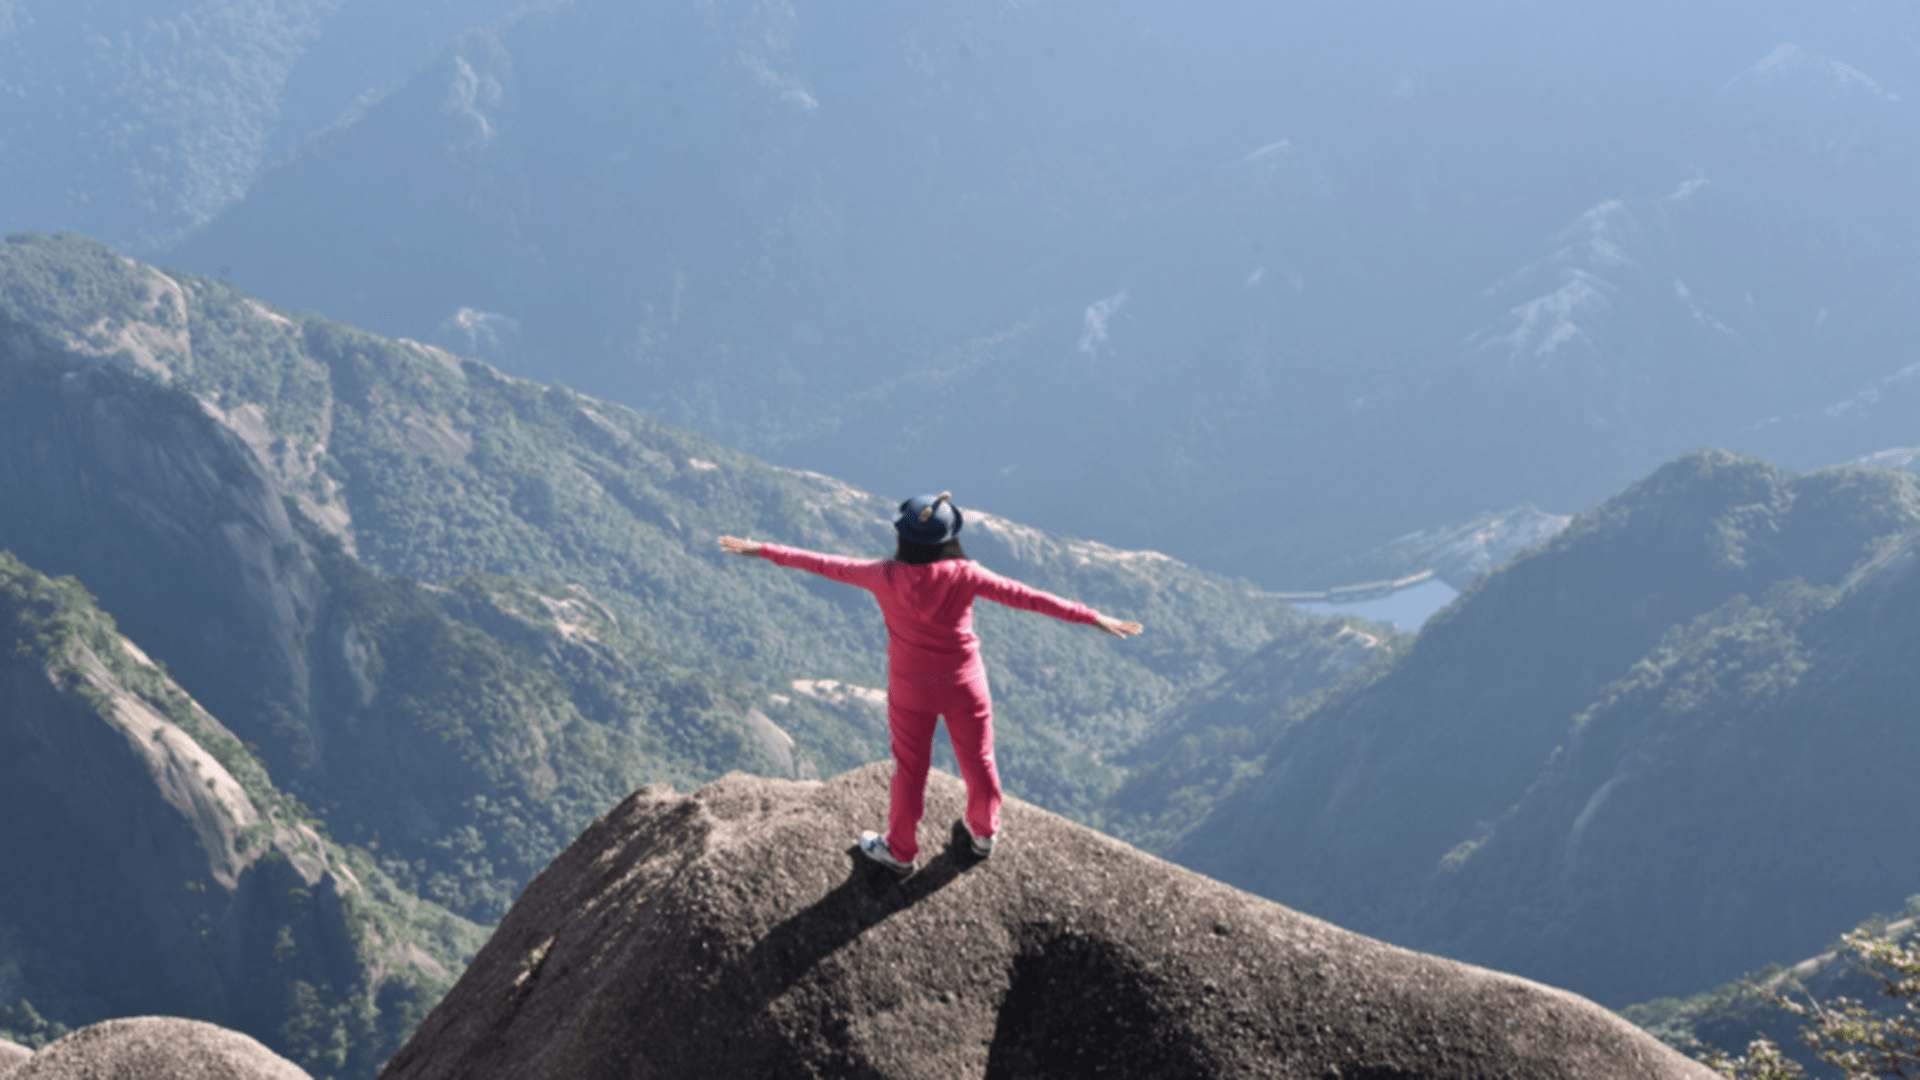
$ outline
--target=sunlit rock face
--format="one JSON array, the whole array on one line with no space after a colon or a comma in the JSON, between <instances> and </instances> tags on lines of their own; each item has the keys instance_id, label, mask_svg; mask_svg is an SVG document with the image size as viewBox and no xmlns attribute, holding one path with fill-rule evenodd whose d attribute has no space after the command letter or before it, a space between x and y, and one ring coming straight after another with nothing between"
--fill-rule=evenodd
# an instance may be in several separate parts
<instances>
[{"instance_id":1,"label":"sunlit rock face","mask_svg":"<svg viewBox=\"0 0 1920 1080\"><path fill-rule=\"evenodd\" d=\"M1170 865L1015 799L1006 804L1001 844L989 860L975 859L957 821L964 795L956 779L934 775L920 869L902 882L852 851L851 839L885 819L889 771L875 764L820 784L731 776L685 797L659 785L641 791L599 820L527 890L470 970L383 1074L390 1080L448 1077L1139 1076L1707 1077L1708 1073L1597 1006L1560 990L1377 943Z\"/></svg>"},{"instance_id":2,"label":"sunlit rock face","mask_svg":"<svg viewBox=\"0 0 1920 1080\"><path fill-rule=\"evenodd\" d=\"M28 1048L0 1038L0 1080L8 1080L33 1053Z\"/></svg>"},{"instance_id":3,"label":"sunlit rock face","mask_svg":"<svg viewBox=\"0 0 1920 1080\"><path fill-rule=\"evenodd\" d=\"M7 1080L91 1080L101 1077L137 1077L152 1080L310 1080L309 1074L244 1034L202 1022L172 1017L145 1016L105 1021L79 1030L43 1048L8 1073L5 1057L0 1056L0 1078Z\"/></svg>"},{"instance_id":4,"label":"sunlit rock face","mask_svg":"<svg viewBox=\"0 0 1920 1080\"><path fill-rule=\"evenodd\" d=\"M35 997L83 1020L161 1012L217 1022L286 1044L287 982L343 987L366 998L395 993L415 968L445 980L446 965L420 949L412 932L367 932L363 916L374 894L344 860L344 853L272 785L264 770L232 733L190 697L139 647L119 634L73 580L52 581L0 551L0 716L0 846L0 925L0 988L32 1018ZM24 1075L161 1076L171 1072L31 1072Z\"/></svg>"},{"instance_id":5,"label":"sunlit rock face","mask_svg":"<svg viewBox=\"0 0 1920 1080\"><path fill-rule=\"evenodd\" d=\"M324 584L270 480L238 434L208 421L191 399L111 366L81 367L11 351L0 384L0 500L9 510L0 523L0 546L50 575L78 575L130 632L195 686L239 685L231 695L203 693L211 710L226 718L256 712L265 696L293 716L307 712L312 676L305 634L324 595ZM228 672L248 673L251 678L220 678Z\"/></svg>"}]
</instances>

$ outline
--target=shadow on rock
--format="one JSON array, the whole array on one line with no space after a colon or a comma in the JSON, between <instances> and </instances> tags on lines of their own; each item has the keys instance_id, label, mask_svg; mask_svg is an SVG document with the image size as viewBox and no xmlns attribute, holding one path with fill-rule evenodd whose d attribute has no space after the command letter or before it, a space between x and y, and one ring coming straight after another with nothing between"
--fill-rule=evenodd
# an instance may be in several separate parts
<instances>
[{"instance_id":1,"label":"shadow on rock","mask_svg":"<svg viewBox=\"0 0 1920 1080\"><path fill-rule=\"evenodd\" d=\"M1064 935L1015 959L1009 991L1000 1009L987 1060L985 1080L1022 1080L1067 1076L1210 1076L1218 1072L1203 1049L1195 1045L1166 1005L1164 990L1124 946L1084 936Z\"/></svg>"},{"instance_id":2,"label":"shadow on rock","mask_svg":"<svg viewBox=\"0 0 1920 1080\"><path fill-rule=\"evenodd\" d=\"M847 879L816 902L775 926L751 950L740 966L763 995L776 998L814 970L821 961L839 951L874 926L928 898L983 861L971 852L963 823L956 823L946 848L905 879L866 858L854 844L846 848L852 867Z\"/></svg>"},{"instance_id":3,"label":"shadow on rock","mask_svg":"<svg viewBox=\"0 0 1920 1080\"><path fill-rule=\"evenodd\" d=\"M875 764L821 784L732 775L688 796L649 787L606 814L526 890L479 957L386 1070L385 1080L629 1080L637 1076L777 1080L830 1077L912 1080L1053 1077L1297 1077L1576 1080L1708 1080L1713 1075L1592 1002L1530 982L1384 945L1206 879L1012 798L1001 809L1007 842L980 863L960 832L917 873L902 881L845 846L846 838L886 813L891 770ZM958 779L935 774L928 790L931 822L958 817L966 797Z\"/></svg>"}]
</instances>

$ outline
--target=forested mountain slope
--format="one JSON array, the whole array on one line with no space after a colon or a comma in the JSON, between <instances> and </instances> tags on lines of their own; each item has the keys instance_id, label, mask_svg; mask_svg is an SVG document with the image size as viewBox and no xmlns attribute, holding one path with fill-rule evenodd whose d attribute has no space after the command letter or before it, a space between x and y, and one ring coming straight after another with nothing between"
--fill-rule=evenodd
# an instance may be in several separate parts
<instances>
[{"instance_id":1,"label":"forested mountain slope","mask_svg":"<svg viewBox=\"0 0 1920 1080\"><path fill-rule=\"evenodd\" d=\"M1920 868L1889 840L1920 829L1908 765L1920 751L1920 549L1911 533L1839 581L1788 579L1752 597L1737 596L1673 631L1572 720L1560 753L1521 798L1455 859L1409 922L1409 935L1497 966L1523 965L1536 972L1579 971L1613 1000L1703 975L1721 979L1773 956L1813 953L1854 912L1869 906L1891 907L1920 890ZM1484 916L1491 897L1524 897L1527 918L1518 923ZM1663 926L1662 942L1626 946Z\"/></svg>"},{"instance_id":2,"label":"forested mountain slope","mask_svg":"<svg viewBox=\"0 0 1920 1080\"><path fill-rule=\"evenodd\" d=\"M0 833L0 1035L37 1043L69 1026L126 1014L190 1015L254 1032L322 1076L366 1076L409 1035L485 940L482 928L399 888L367 851L341 846L300 802L276 788L256 755L189 696L106 616L75 581L49 579L0 551L0 815L8 824Z\"/></svg>"},{"instance_id":3,"label":"forested mountain slope","mask_svg":"<svg viewBox=\"0 0 1920 1080\"><path fill-rule=\"evenodd\" d=\"M459 39L358 115L303 145L168 257L273 299L448 347L654 412L765 457L877 487L916 486L925 474L1033 525L1161 550L1280 589L1338 586L1341 560L1396 535L1527 501L1557 510L1591 504L1688 447L1720 444L1814 466L1888 445L1912 424L1914 307L1898 287L1917 271L1908 192L1920 145L1908 43L1920 24L1904 4L1769 0L1725 8L1653 3L1582 7L1537 0L1287 4L1177 9L1143 0L883 6L581 0L544 6Z\"/></svg>"},{"instance_id":4,"label":"forested mountain slope","mask_svg":"<svg viewBox=\"0 0 1920 1080\"><path fill-rule=\"evenodd\" d=\"M718 553L713 538L725 531L867 556L889 551L893 503L823 476L773 468L688 431L558 387L539 387L436 349L269 307L218 281L141 266L81 237L13 236L0 247L0 545L41 573L71 575L314 815L397 884L482 924L496 920L519 888L592 819L636 787L658 780L691 787L729 770L821 776L886 756L882 623L859 592ZM1149 625L1149 635L1122 644L1080 628L983 605L978 619L996 692L999 761L1011 790L1092 820L1124 772L1117 762L1210 681L1260 649L1277 650L1275 682L1309 689L1364 659L1391 631L1305 616L1237 581L1201 572L1166 557L1045 534L974 510L964 539L987 566ZM93 1019L88 1006L43 1014L67 1024ZM1342 659L1329 668L1319 642L1336 642Z\"/></svg>"},{"instance_id":5,"label":"forested mountain slope","mask_svg":"<svg viewBox=\"0 0 1920 1080\"><path fill-rule=\"evenodd\" d=\"M203 224L246 191L262 169L313 134L360 109L452 38L473 27L537 4L538 0L453 0L424 4L397 4L376 0L308 0L291 4L268 0L9 0L0 7L0 85L11 104L0 118L0 190L7 192L0 233L20 228L68 229L151 250Z\"/></svg>"},{"instance_id":6,"label":"forested mountain slope","mask_svg":"<svg viewBox=\"0 0 1920 1080\"><path fill-rule=\"evenodd\" d=\"M1239 764L1208 763L1232 785L1171 851L1180 862L1389 940L1531 975L1617 1004L1725 980L1776 955L1812 952L1853 910L1920 890L1911 861L1888 858L1876 838L1920 826L1900 771L1920 738L1911 705L1920 658L1914 571L1920 497L1911 474L1852 467L1799 475L1720 453L1697 453L1664 467L1466 592L1391 663L1227 740ZM1131 781L1134 811L1195 787L1172 758Z\"/></svg>"},{"instance_id":7,"label":"forested mountain slope","mask_svg":"<svg viewBox=\"0 0 1920 1080\"><path fill-rule=\"evenodd\" d=\"M151 396L154 406L125 406L136 417L176 415L175 428L200 432L205 413L228 428L220 455L223 484L257 503L245 543L256 553L293 542L274 491L369 569L439 586L472 574L498 574L599 602L630 636L673 664L757 680L755 707L800 740L795 753L826 773L885 754L871 716L823 712L789 690L793 679L831 679L872 688L883 681L883 629L864 594L718 554L712 537L728 531L870 557L890 551L892 502L821 476L773 468L686 430L556 387L542 388L423 345L387 340L326 319L280 313L217 281L138 267L83 239L19 236L0 248L0 313L44 336L115 360L67 380L57 359L36 375L8 366L45 396L8 395L15 449L5 475L62 514L117 514L149 495L97 503L70 497L87 484L23 465L53 438L71 441L73 462L138 444L145 434L60 425L64 409L100 425L120 407L88 402L80 386L111 398ZM1137 740L1148 717L1273 637L1324 625L1237 583L1159 556L1042 534L982 512L964 539L988 567L1146 623L1153 633L1123 646L1082 630L985 606L979 620L1001 714L1005 769L1033 798L1067 812L1089 813L1119 775L1102 760ZM231 596L235 612L232 648L267 648L279 683L304 694L312 676L264 624L302 610L322 556L237 562L254 575ZM286 728L282 707L304 726L302 705L244 695L212 707L230 723ZM52 529L15 516L0 543L85 561L87 546L51 543ZM178 522L164 527L186 559L227 566L237 560L191 552L192 543L242 544L233 528L204 532ZM137 560L100 556L100 572L127 575L129 594L149 597L169 584L141 573ZM93 580L70 565L130 628L166 609L150 597L122 614L113 587ZM113 543L114 531L92 529L93 545ZM194 669L186 658L172 665L190 680ZM281 736L290 755L302 737Z\"/></svg>"},{"instance_id":8,"label":"forested mountain slope","mask_svg":"<svg viewBox=\"0 0 1920 1080\"><path fill-rule=\"evenodd\" d=\"M192 397L121 370L16 348L0 375L0 546L49 571L77 575L132 634L240 737L259 746L274 775L352 842L382 845L393 872L473 918L491 922L517 887L611 799L650 779L705 778L734 767L775 769L717 678L686 674L622 632L590 597L557 585L543 590L504 579L471 576L437 589L371 570L342 551L338 540L286 508L244 443L205 414Z\"/></svg>"}]
</instances>

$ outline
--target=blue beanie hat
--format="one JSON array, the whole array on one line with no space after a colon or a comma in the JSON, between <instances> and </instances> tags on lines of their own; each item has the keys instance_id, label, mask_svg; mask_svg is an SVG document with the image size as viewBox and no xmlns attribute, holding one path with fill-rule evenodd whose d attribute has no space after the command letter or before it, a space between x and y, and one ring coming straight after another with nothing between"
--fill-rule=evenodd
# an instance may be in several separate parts
<instances>
[{"instance_id":1,"label":"blue beanie hat","mask_svg":"<svg viewBox=\"0 0 1920 1080\"><path fill-rule=\"evenodd\" d=\"M938 495L919 495L901 503L894 525L901 538L913 543L938 545L956 537L963 527L963 516L958 507L951 502L951 492L943 492Z\"/></svg>"}]
</instances>

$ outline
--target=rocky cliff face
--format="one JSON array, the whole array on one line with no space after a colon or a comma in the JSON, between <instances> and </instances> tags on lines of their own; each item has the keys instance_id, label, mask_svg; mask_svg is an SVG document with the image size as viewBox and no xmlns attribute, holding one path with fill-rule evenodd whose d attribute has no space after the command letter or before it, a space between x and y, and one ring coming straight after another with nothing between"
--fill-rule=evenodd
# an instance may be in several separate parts
<instances>
[{"instance_id":1,"label":"rocky cliff face","mask_svg":"<svg viewBox=\"0 0 1920 1080\"><path fill-rule=\"evenodd\" d=\"M83 638L55 646L43 657L22 657L11 651L0 666L0 802L10 823L9 862L37 867L36 881L10 880L0 897L7 918L31 933L36 952L92 970L80 983L94 990L120 982L122 993L107 992L115 1011L168 1009L228 1018L246 1003L238 988L248 910L276 904L268 893L338 882L309 854L319 839L269 822L228 771L177 722L118 679L94 643ZM0 605L16 647L29 635L19 632L33 613ZM280 874L247 873L271 851L279 854ZM195 717L214 738L232 739L212 718L194 709ZM8 558L0 567L10 582L30 573ZM111 642L136 663L151 663L121 638Z\"/></svg>"},{"instance_id":2,"label":"rocky cliff face","mask_svg":"<svg viewBox=\"0 0 1920 1080\"><path fill-rule=\"evenodd\" d=\"M244 746L103 616L75 582L49 580L0 551L0 802L0 956L0 994L32 1000L59 1016L79 1019L156 1012L191 1015L243 1029L334 1070L370 1072L444 987L480 937L475 927L396 891L364 855L352 855L323 836L299 804L278 792ZM338 1040L344 1051L329 1063L328 1044Z\"/></svg>"},{"instance_id":3,"label":"rocky cliff face","mask_svg":"<svg viewBox=\"0 0 1920 1080\"><path fill-rule=\"evenodd\" d=\"M0 545L46 573L79 575L135 639L169 662L217 714L232 720L279 714L281 739L306 736L312 676L305 636L325 591L323 583L264 472L238 436L204 416L192 398L115 368L80 365L44 347L9 351L0 374L0 504L8 507L0 526ZM269 743L272 725L264 720L248 737Z\"/></svg>"},{"instance_id":4,"label":"rocky cliff face","mask_svg":"<svg viewBox=\"0 0 1920 1080\"><path fill-rule=\"evenodd\" d=\"M1599 1007L1559 990L1373 942L1172 866L1014 799L1006 805L1002 850L980 862L958 841L931 845L920 871L902 883L851 851L850 839L884 819L889 771L874 765L821 784L730 776L687 797L660 786L641 791L599 820L528 889L466 975L382 1075L391 1080L451 1077L1145 1076L1706 1078L1710 1074ZM924 832L946 835L964 800L958 780L935 774Z\"/></svg>"}]
</instances>

